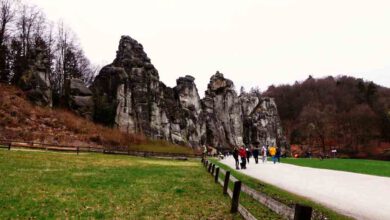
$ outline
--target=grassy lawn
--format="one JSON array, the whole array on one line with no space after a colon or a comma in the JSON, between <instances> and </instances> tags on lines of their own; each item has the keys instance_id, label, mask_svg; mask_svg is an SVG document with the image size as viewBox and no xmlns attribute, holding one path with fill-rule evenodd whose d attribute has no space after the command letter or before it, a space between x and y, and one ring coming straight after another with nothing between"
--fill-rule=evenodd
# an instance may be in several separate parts
<instances>
[{"instance_id":1,"label":"grassy lawn","mask_svg":"<svg viewBox=\"0 0 390 220\"><path fill-rule=\"evenodd\" d=\"M288 205L292 207L297 203L307 205L313 207L314 211L313 218L311 219L320 219L343 220L352 219L350 218L335 212L332 210L308 199L286 191L274 186L258 180L236 171L235 169L232 169L226 165L220 163L215 159L210 159L214 162L219 166L225 170L229 170L233 176L240 180L245 184L253 189L264 193L283 203ZM244 196L244 201L242 201L240 195L240 202L243 202L243 206L247 207L248 196ZM250 206L248 207L249 211L252 211Z\"/></svg>"},{"instance_id":2,"label":"grassy lawn","mask_svg":"<svg viewBox=\"0 0 390 220\"><path fill-rule=\"evenodd\" d=\"M244 193L240 193L239 201L241 205L242 205L255 217L260 220L266 220L283 219L283 218L268 208L258 202L248 195ZM229 188L233 191L234 185L230 180L229 184ZM219 174L221 179L224 180L225 176L225 175L221 173Z\"/></svg>"},{"instance_id":3,"label":"grassy lawn","mask_svg":"<svg viewBox=\"0 0 390 220\"><path fill-rule=\"evenodd\" d=\"M73 218L112 219L241 219L240 215L230 215L230 201L228 197L222 195L222 190L205 171L198 160L182 161L175 161L97 154L71 154L51 152L23 151L9 151L0 149L0 219L59 219Z\"/></svg>"},{"instance_id":4,"label":"grassy lawn","mask_svg":"<svg viewBox=\"0 0 390 220\"><path fill-rule=\"evenodd\" d=\"M289 158L283 159L282 157L282 162L300 166L327 169L335 170L352 172L357 173L374 175L381 176L390 177L390 162L388 161L367 160L359 159L327 159L323 160L315 159L306 159L301 158L297 159L293 158Z\"/></svg>"}]
</instances>

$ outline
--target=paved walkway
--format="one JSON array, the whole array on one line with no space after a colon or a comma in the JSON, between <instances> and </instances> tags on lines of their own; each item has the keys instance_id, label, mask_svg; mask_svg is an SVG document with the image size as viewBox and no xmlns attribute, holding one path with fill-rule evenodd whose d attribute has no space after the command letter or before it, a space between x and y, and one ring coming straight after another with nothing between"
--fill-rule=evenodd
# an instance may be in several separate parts
<instances>
[{"instance_id":1,"label":"paved walkway","mask_svg":"<svg viewBox=\"0 0 390 220\"><path fill-rule=\"evenodd\" d=\"M274 164L270 162L255 164L252 157L246 170L241 170L241 172L265 182L279 187L293 193L309 198L341 213L357 219L384 220L390 220L390 178L339 171L303 167L287 164ZM234 159L230 157L220 162L234 168Z\"/></svg>"}]
</instances>

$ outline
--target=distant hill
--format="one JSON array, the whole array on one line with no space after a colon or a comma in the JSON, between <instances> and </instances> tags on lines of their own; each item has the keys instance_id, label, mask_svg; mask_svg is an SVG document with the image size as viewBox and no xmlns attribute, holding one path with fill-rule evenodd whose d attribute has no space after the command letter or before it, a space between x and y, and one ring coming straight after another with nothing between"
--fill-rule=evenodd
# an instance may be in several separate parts
<instances>
[{"instance_id":1,"label":"distant hill","mask_svg":"<svg viewBox=\"0 0 390 220\"><path fill-rule=\"evenodd\" d=\"M390 89L378 85L374 83L347 76L331 77L317 79L310 77L302 82L297 82L291 85L270 86L264 94L275 98L284 129L291 144L296 145L303 146L302 150L323 151L325 154L329 152L331 148L336 148L347 155L355 157L381 157L386 149L390 147L389 143L390 141Z\"/></svg>"}]
</instances>

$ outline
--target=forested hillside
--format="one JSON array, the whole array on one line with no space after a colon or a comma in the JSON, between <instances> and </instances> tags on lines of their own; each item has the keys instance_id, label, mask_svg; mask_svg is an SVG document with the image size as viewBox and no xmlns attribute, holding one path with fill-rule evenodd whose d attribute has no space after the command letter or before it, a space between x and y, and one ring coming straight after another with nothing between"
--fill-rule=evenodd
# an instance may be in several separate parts
<instances>
[{"instance_id":1,"label":"forested hillside","mask_svg":"<svg viewBox=\"0 0 390 220\"><path fill-rule=\"evenodd\" d=\"M350 155L360 156L358 154L372 155L381 154L385 148L389 148L386 143L390 142L390 89L382 87L372 82L368 82L363 80L345 76L316 79L310 77L302 82L297 82L291 85L270 86L265 94L275 98L283 125L291 144L295 144L313 148L312 150L320 149L325 152L329 152L331 148L336 148Z\"/></svg>"},{"instance_id":2,"label":"forested hillside","mask_svg":"<svg viewBox=\"0 0 390 220\"><path fill-rule=\"evenodd\" d=\"M0 84L0 140L31 141L54 144L97 147L106 146L124 146L129 147L135 145L148 144L148 140L141 135L127 134L123 133L116 129L109 128L95 124L88 120L78 116L65 109L54 109L35 106L29 102L22 91L16 87Z\"/></svg>"},{"instance_id":3,"label":"forested hillside","mask_svg":"<svg viewBox=\"0 0 390 220\"><path fill-rule=\"evenodd\" d=\"M74 78L78 78L83 80L87 84L91 83L98 67L91 64L81 48L77 40L77 36L61 21L55 23L46 19L45 14L36 6L13 0L0 0L0 82L17 85L26 91L34 87L30 82L34 80L36 84L40 79L29 79L32 77L38 78L30 72L37 72L42 73L40 78L48 82L40 83L49 85L50 96L47 101L56 105L60 104L66 95L66 84L69 79Z\"/></svg>"}]
</instances>

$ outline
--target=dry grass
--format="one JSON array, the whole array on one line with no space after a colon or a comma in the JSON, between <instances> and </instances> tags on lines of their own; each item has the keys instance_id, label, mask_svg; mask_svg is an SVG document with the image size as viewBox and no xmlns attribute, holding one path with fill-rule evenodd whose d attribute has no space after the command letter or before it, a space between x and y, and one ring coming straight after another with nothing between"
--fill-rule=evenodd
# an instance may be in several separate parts
<instances>
[{"instance_id":1,"label":"dry grass","mask_svg":"<svg viewBox=\"0 0 390 220\"><path fill-rule=\"evenodd\" d=\"M104 147L115 147L120 146L132 149L143 150L141 146L145 146L146 150L153 151L153 147L163 148L163 152L172 150L175 152L188 151L189 149L162 142L154 141L150 141L141 134L129 134L121 132L117 129L110 128L99 125L76 115L68 110L62 109L54 109L35 106L28 101L22 91L16 87L0 84L0 139L8 139L26 141L33 141L37 142L64 145Z\"/></svg>"}]
</instances>

